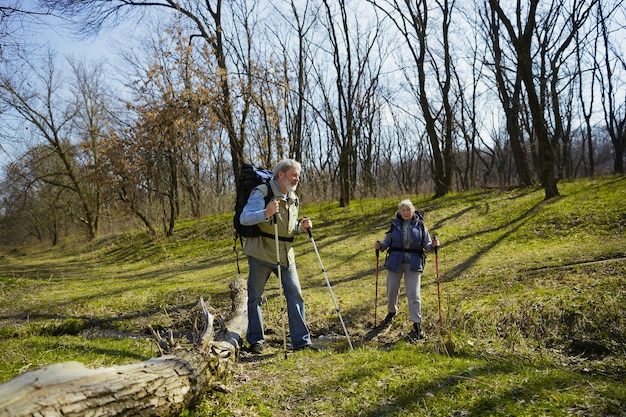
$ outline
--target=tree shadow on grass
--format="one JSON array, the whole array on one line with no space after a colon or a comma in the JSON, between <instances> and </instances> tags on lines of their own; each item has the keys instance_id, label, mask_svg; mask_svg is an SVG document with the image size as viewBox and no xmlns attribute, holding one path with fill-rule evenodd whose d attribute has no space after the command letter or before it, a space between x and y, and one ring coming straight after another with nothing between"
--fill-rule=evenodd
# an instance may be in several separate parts
<instances>
[{"instance_id":1,"label":"tree shadow on grass","mask_svg":"<svg viewBox=\"0 0 626 417\"><path fill-rule=\"evenodd\" d=\"M502 362L479 363L469 366L465 360L454 365L449 371L434 378L427 371L421 377L406 379L398 385L394 384L402 375L392 378L392 383L387 387L383 380L379 386L387 391L379 397L379 404L370 406L351 413L347 412L345 416L363 416L368 417L402 415L422 409L425 411L450 406L449 415L475 416L492 415L506 415L513 410L524 411L525 403L529 405L534 402L550 404L554 403L552 396L556 390L569 390L576 381L572 381L572 374L541 369L529 374L524 367ZM358 367L337 377L335 381L320 381L325 386L341 386L347 381L364 381L376 377L378 371L374 368ZM312 387L311 396L315 394L320 387Z\"/></svg>"},{"instance_id":2,"label":"tree shadow on grass","mask_svg":"<svg viewBox=\"0 0 626 417\"><path fill-rule=\"evenodd\" d=\"M507 224L502 225L498 225L467 236L461 237L455 240L455 244L462 244L463 241L482 235L498 232L505 227L507 232L501 234L498 238L494 239L488 244L482 247L471 256L451 268L446 270L445 276L442 276L441 281L444 282L453 281L465 271L477 263L486 254L508 238L513 235L524 225L531 220L538 211L546 204L543 200L534 205L515 219L510 219ZM451 218L440 220L439 225L449 220ZM445 250L445 241L439 252L440 253ZM464 212L459 212L455 217L461 216ZM475 209L475 207L464 210L465 211Z\"/></svg>"}]
</instances>

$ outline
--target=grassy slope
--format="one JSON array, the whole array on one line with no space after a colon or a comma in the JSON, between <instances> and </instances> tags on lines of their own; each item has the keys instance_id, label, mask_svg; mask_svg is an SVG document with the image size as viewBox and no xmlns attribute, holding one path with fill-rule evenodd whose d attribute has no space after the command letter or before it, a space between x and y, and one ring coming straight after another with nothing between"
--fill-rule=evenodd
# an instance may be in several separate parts
<instances>
[{"instance_id":1,"label":"grassy slope","mask_svg":"<svg viewBox=\"0 0 626 417\"><path fill-rule=\"evenodd\" d=\"M232 394L211 394L197 411L198 415L339 415L343 416L422 415L626 415L626 360L626 315L624 310L626 283L626 177L611 177L560 183L561 198L544 203L542 190L491 191L451 194L440 200L411 196L425 216L426 224L443 242L438 258L444 331L439 334L434 255L430 256L422 280L423 313L428 340L418 343L406 337L410 329L405 299L401 298L401 312L391 328L373 336L375 277L374 241L382 238L399 199L354 201L348 210L331 203L315 204L306 200L304 189L301 213L314 219L314 237L355 348L349 351L315 252L306 236L299 237L295 248L312 333L335 341L319 341L329 348L319 353L299 352L282 359L281 306L276 278L269 281L264 315L271 351L261 359L244 356L235 366ZM153 344L143 337L146 327L185 329L193 323L198 299L202 296L217 313L229 311L228 282L247 273L246 259L240 258L241 275L237 274L229 215L179 224L174 238L154 243L136 233L97 242L86 248L22 249L5 253L0 262L0 382L41 364L76 359L92 367L131 362L157 355ZM380 259L377 321L385 315L384 289L385 273Z\"/></svg>"}]
</instances>

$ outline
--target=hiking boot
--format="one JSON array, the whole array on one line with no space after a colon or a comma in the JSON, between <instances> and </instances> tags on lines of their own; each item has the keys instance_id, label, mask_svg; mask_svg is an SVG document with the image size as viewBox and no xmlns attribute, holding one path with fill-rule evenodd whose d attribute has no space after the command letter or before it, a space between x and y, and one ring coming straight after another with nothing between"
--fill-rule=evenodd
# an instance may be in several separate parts
<instances>
[{"instance_id":1,"label":"hiking boot","mask_svg":"<svg viewBox=\"0 0 626 417\"><path fill-rule=\"evenodd\" d=\"M421 328L421 324L419 323L414 323L413 326L413 331L414 329L416 339L423 339L425 338L425 334Z\"/></svg>"},{"instance_id":2,"label":"hiking boot","mask_svg":"<svg viewBox=\"0 0 626 417\"><path fill-rule=\"evenodd\" d=\"M263 350L263 345L260 343L256 343L252 345L250 349L251 353L258 355L262 354Z\"/></svg>"},{"instance_id":3,"label":"hiking boot","mask_svg":"<svg viewBox=\"0 0 626 417\"><path fill-rule=\"evenodd\" d=\"M384 318L383 322L384 324L388 324L391 323L397 314L398 313L390 313L392 312L388 313L386 317Z\"/></svg>"},{"instance_id":4,"label":"hiking boot","mask_svg":"<svg viewBox=\"0 0 626 417\"><path fill-rule=\"evenodd\" d=\"M292 349L295 351L309 350L312 351L317 352L321 350L320 348L311 344L309 344L298 348Z\"/></svg>"}]
</instances>

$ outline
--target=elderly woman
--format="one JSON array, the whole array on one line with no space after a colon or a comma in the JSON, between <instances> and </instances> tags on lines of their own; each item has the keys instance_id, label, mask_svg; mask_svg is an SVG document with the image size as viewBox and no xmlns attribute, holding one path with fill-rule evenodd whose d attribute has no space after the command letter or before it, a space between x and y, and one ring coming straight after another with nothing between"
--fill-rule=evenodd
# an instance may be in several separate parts
<instances>
[{"instance_id":1,"label":"elderly woman","mask_svg":"<svg viewBox=\"0 0 626 417\"><path fill-rule=\"evenodd\" d=\"M440 246L436 236L432 241L420 215L415 209L410 200L404 200L399 203L397 212L382 242L376 241L374 248L378 250L388 250L385 266L388 272L386 285L387 291L388 313L384 320L386 324L391 323L398 311L398 300L401 278L404 277L409 312L416 338L421 339L426 337L421 327L422 319L421 309L420 282L424 264L424 252L433 252L435 247Z\"/></svg>"}]
</instances>

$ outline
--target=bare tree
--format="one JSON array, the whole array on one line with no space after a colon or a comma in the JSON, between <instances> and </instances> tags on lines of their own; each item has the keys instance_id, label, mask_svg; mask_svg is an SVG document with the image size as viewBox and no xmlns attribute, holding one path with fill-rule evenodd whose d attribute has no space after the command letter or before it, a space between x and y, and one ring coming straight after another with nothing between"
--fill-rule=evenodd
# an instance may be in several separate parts
<instances>
[{"instance_id":1,"label":"bare tree","mask_svg":"<svg viewBox=\"0 0 626 417\"><path fill-rule=\"evenodd\" d=\"M480 150L482 131L484 126L484 116L487 112L482 111L481 105L485 98L485 94L480 92L485 86L485 74L487 48L484 40L480 38L480 25L474 24L466 30L459 28L458 30L467 40L466 48L467 62L463 61L451 60L452 72L456 89L456 129L463 142L458 144L458 155L455 155L455 168L458 181L463 190L469 190L475 185L481 160ZM467 16L463 23L472 21L469 13L477 13L479 5L469 5L469 9L461 10L460 16ZM464 65L470 65L467 70ZM457 22L456 27L461 26Z\"/></svg>"},{"instance_id":2,"label":"bare tree","mask_svg":"<svg viewBox=\"0 0 626 417\"><path fill-rule=\"evenodd\" d=\"M229 146L234 178L238 182L238 174L244 159L249 111L253 98L249 93L255 80L250 77L251 73L245 69L249 62L234 62L230 59L234 56L228 48L237 48L237 27L225 20L223 0L216 0L199 2L195 0L141 0L137 1L119 0L91 0L78 2L71 0L47 0L46 4L54 10L80 20L83 33L95 33L107 25L114 25L123 20L133 18L133 14L140 14L152 9L168 12L172 15L182 15L191 28L190 40L202 39L208 47L217 69L214 74L220 91L211 107L212 112L217 116L223 130L229 140ZM236 71L231 71L231 65L239 65ZM241 2L241 7L245 10L245 3Z\"/></svg>"},{"instance_id":3,"label":"bare tree","mask_svg":"<svg viewBox=\"0 0 626 417\"><path fill-rule=\"evenodd\" d=\"M489 45L493 59L493 69L495 77L495 82L506 120L506 129L508 133L520 187L527 187L533 185L533 179L529 169L527 156L524 146L523 132L520 123L519 117L523 111L522 100L522 83L520 71L515 70L513 74L514 79L510 81L507 70L507 63L500 39L501 38L499 21L494 11L488 8L485 3L484 10L485 14L482 20L485 30L488 30Z\"/></svg>"},{"instance_id":4,"label":"bare tree","mask_svg":"<svg viewBox=\"0 0 626 417\"><path fill-rule=\"evenodd\" d=\"M258 38L266 37L264 31L258 29L262 17L259 2L251 3L243 1L232 2L232 18L234 26L238 28L237 45L231 49L232 58L237 64L237 68L246 75L242 78L247 80L240 93L242 103L247 103L243 108L247 125L245 153L251 161L255 161L266 167L272 167L278 159L286 157L286 138L282 136L281 128L284 124L284 118L282 102L284 95L284 90L287 86L284 82L280 63L276 61L275 53L270 42L259 42Z\"/></svg>"},{"instance_id":5,"label":"bare tree","mask_svg":"<svg viewBox=\"0 0 626 417\"><path fill-rule=\"evenodd\" d=\"M32 28L44 25L42 19L50 14L46 11L39 11L30 4L17 0L5 0L0 6L0 72L9 73L14 70L12 66L17 58L22 59L29 54L29 50L32 46L32 42L28 35L29 31L25 28ZM0 152L5 152L8 156L12 154L11 149L16 147L4 147L7 145L0 142ZM7 109L0 108L0 117Z\"/></svg>"},{"instance_id":6,"label":"bare tree","mask_svg":"<svg viewBox=\"0 0 626 417\"><path fill-rule=\"evenodd\" d=\"M404 72L421 111L431 150L432 164L432 178L435 184L435 197L443 196L451 190L453 166L453 132L454 118L450 95L453 83L449 36L454 1L435 1L441 15L441 28L437 33L441 48L437 53L429 43L429 34L431 30L429 15L431 9L428 0L420 0L413 2L406 0L401 2L391 1L369 1L386 14L387 14L402 36L408 50L412 65L404 64ZM439 105L435 104L432 93L433 89L437 91ZM433 82L428 81L429 69L433 71ZM413 81L411 71L417 71L417 80ZM443 62L437 61L437 56L441 56Z\"/></svg>"},{"instance_id":7,"label":"bare tree","mask_svg":"<svg viewBox=\"0 0 626 417\"><path fill-rule=\"evenodd\" d=\"M594 176L595 170L594 145L592 132L593 126L591 121L595 96L595 87L597 66L595 57L597 56L597 37L592 43L589 53L593 58L591 60L591 68L583 71L583 54L586 49L580 40L580 34L576 33L576 42L575 42L578 89L578 98L580 105L580 109L584 122L584 127L581 127L582 144L581 157L582 162L586 157L587 163L584 167L589 169L586 174ZM585 81L587 79L591 82L585 89ZM584 154L585 146L587 149L587 155ZM586 74L591 74L587 77Z\"/></svg>"},{"instance_id":8,"label":"bare tree","mask_svg":"<svg viewBox=\"0 0 626 417\"><path fill-rule=\"evenodd\" d=\"M43 243L47 238L54 247L59 241L62 233L71 233L67 226L71 220L69 214L76 211L76 206L73 202L72 195L64 189L36 180L45 169L41 164L40 152L47 152L37 147L30 150L18 160L5 165L4 180L0 186L2 193L2 202L3 214L1 223L3 243L9 245L22 243L30 238L34 238Z\"/></svg>"},{"instance_id":9,"label":"bare tree","mask_svg":"<svg viewBox=\"0 0 626 417\"><path fill-rule=\"evenodd\" d=\"M321 108L317 110L324 122L338 153L339 194L339 203L341 207L348 207L353 196L357 182L358 160L358 148L365 135L371 135L372 129L367 127L375 120L375 108L380 67L380 63L375 63L375 48L377 39L380 34L380 24L363 32L358 19L343 0L337 4L337 16L333 8L334 4L326 0L322 0L325 16L323 23L329 46L330 64L323 59L315 66L322 97Z\"/></svg>"},{"instance_id":10,"label":"bare tree","mask_svg":"<svg viewBox=\"0 0 626 417\"><path fill-rule=\"evenodd\" d=\"M489 0L490 5L506 29L516 54L518 73L526 89L532 116L532 126L538 141L541 161L541 179L546 199L558 196L557 179L555 169L555 157L548 131L539 94L536 89L533 68L533 60L532 45L537 23L537 7L540 0L528 0L527 10L522 9L522 3L518 1L515 13L517 20L517 29L496 0ZM526 13L525 22L521 21L524 17L524 10Z\"/></svg>"},{"instance_id":11,"label":"bare tree","mask_svg":"<svg viewBox=\"0 0 626 417\"><path fill-rule=\"evenodd\" d=\"M275 5L277 11L282 19L281 24L269 28L278 43L280 49L283 90L284 96L282 100L285 128L289 146L289 157L302 162L306 146L310 152L310 140L305 133L308 121L310 97L309 71L311 70L311 48L312 32L317 15L317 11L312 7L310 0L303 3L301 11L294 0L289 0L289 12L282 11ZM289 38L290 33L295 36L295 40Z\"/></svg>"},{"instance_id":12,"label":"bare tree","mask_svg":"<svg viewBox=\"0 0 626 417\"><path fill-rule=\"evenodd\" d=\"M79 184L86 183L82 208L70 211L97 229L102 202L109 203L114 191L121 200L105 207L127 214L129 209L152 230L158 220L169 234L180 215L199 216L207 206L207 196L229 199L242 160L269 165L285 155L304 161L307 187L346 206L357 192L377 193L376 173L390 179L392 168L410 191L426 176L437 197L457 186L466 190L481 184L500 185L516 181L523 187L539 179L547 197L558 195L558 178L572 175L582 123L586 123L586 150L592 173L601 153L597 144L613 144L614 172L623 170L625 117L622 81L625 63L617 41L624 27L617 27L613 16L624 7L615 0L522 0L515 2L485 0L475 7L460 8L455 0L370 0L355 13L350 2L284 0L273 4L243 0L154 0L43 0L38 11L75 19L82 34L95 33L103 27L153 14L178 20L178 30L170 35L182 48L192 49L187 59L173 49L160 51L162 62L141 66L142 77L128 77L136 88L146 88L154 97L136 95L121 113L110 103L98 103L79 93L91 84L77 79L61 103L59 94L47 118L54 117L59 140ZM485 45L459 33L473 22L475 33L484 33ZM497 92L504 110L480 107ZM598 49L594 63L582 62L574 55L592 54L591 40ZM30 91L23 83L21 95L30 100L42 96L43 89ZM606 132L593 125L600 107L604 113ZM102 140L106 138L107 169L102 168ZM126 124L123 129L109 119L114 112ZM3 122L14 109L4 100ZM485 76L484 64L493 69L493 78ZM37 143L29 150L39 155L42 143ZM598 20L588 21L589 12L596 10ZM596 29L597 36L590 40L585 32ZM199 84L211 91L199 97ZM388 60L389 51L399 58L396 63ZM582 73L595 75L582 84ZM66 183L66 193L80 191ZM181 59L167 62L166 53ZM0 6L7 17L11 6ZM110 109L88 108L93 103ZM155 145L141 149L141 141Z\"/></svg>"},{"instance_id":13,"label":"bare tree","mask_svg":"<svg viewBox=\"0 0 626 417\"><path fill-rule=\"evenodd\" d=\"M62 79L54 64L54 56L49 54L43 69L31 65L27 71L10 75L3 75L0 81L0 99L16 116L18 121L25 123L34 130L36 140L43 141L44 145L38 147L39 166L50 168L46 170L39 169L33 181L41 181L72 193L80 203L80 210L75 217L85 228L89 240L94 239L98 234L102 199L100 183L98 179L99 166L98 143L105 129L101 109L102 103L96 98L100 95L97 72L91 73L91 82L84 82L85 74L75 67L75 76L79 83L74 95L66 99ZM28 74L27 78L21 75Z\"/></svg>"},{"instance_id":14,"label":"bare tree","mask_svg":"<svg viewBox=\"0 0 626 417\"><path fill-rule=\"evenodd\" d=\"M26 37L27 33L26 28L44 24L41 19L50 15L50 11L39 11L31 4L16 0L5 0L0 6L0 67L4 62L8 62L11 58L24 53L29 41Z\"/></svg>"},{"instance_id":15,"label":"bare tree","mask_svg":"<svg viewBox=\"0 0 626 417\"><path fill-rule=\"evenodd\" d=\"M204 181L203 166L207 161L204 155L213 144L208 142L217 127L216 117L205 103L213 103L216 99L216 85L203 63L206 56L196 52L178 26L174 25L162 31L163 35L151 40L147 53L151 60L146 69L138 67L132 83L133 101L126 107L134 111L135 119L132 123L132 129L124 133L124 138L116 137L113 142L124 141L124 143L107 143L109 171L115 174L115 185L125 206L143 221L149 230L153 230L152 221L159 220L163 223L165 235L172 235L176 221L182 215L200 217ZM151 201L154 207L147 206L144 201ZM218 163L215 172L221 169Z\"/></svg>"},{"instance_id":16,"label":"bare tree","mask_svg":"<svg viewBox=\"0 0 626 417\"><path fill-rule=\"evenodd\" d=\"M621 66L622 71L626 71L626 60L618 51L618 47L611 44L608 23L614 11L605 12L602 1L598 1L597 16L598 36L601 40L603 61L598 61L597 64L601 69L597 74L601 92L601 97L606 127L612 142L614 150L614 161L613 172L619 174L624 174L624 158L626 151L626 95L623 90L618 92L618 85L623 85L625 81L618 78L618 70Z\"/></svg>"},{"instance_id":17,"label":"bare tree","mask_svg":"<svg viewBox=\"0 0 626 417\"><path fill-rule=\"evenodd\" d=\"M545 110L546 119L549 123L552 145L554 149L560 176L570 178L572 174L571 142L572 130L572 121L575 93L575 85L574 81L577 76L575 65L571 65L576 52L575 39L586 43L587 35L582 32L591 10L594 6L595 1L581 1L577 0L565 5L560 2L554 2L542 16L537 35L538 43L538 58L541 63L539 77L539 88L541 100L541 105ZM577 34L582 35L577 38Z\"/></svg>"}]
</instances>

